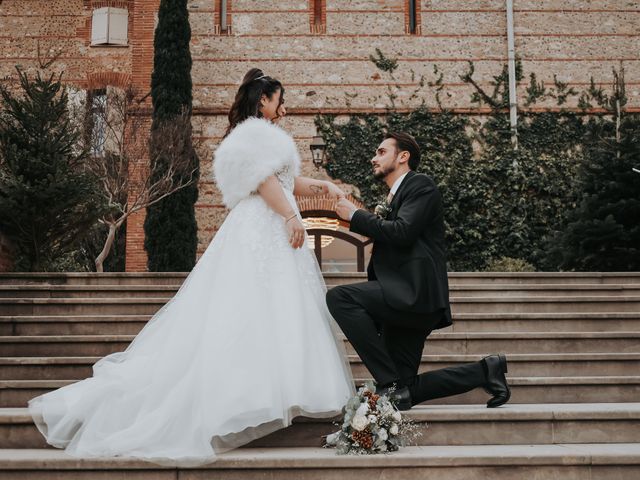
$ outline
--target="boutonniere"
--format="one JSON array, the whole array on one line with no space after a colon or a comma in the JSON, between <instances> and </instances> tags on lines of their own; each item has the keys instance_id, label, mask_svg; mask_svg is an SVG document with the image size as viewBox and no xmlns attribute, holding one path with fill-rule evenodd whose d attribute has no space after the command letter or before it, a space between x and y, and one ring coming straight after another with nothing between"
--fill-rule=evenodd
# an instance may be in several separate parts
<instances>
[{"instance_id":1,"label":"boutonniere","mask_svg":"<svg viewBox=\"0 0 640 480\"><path fill-rule=\"evenodd\" d=\"M375 206L374 212L376 215L382 219L386 219L390 212L391 212L391 208L389 204L386 199Z\"/></svg>"}]
</instances>

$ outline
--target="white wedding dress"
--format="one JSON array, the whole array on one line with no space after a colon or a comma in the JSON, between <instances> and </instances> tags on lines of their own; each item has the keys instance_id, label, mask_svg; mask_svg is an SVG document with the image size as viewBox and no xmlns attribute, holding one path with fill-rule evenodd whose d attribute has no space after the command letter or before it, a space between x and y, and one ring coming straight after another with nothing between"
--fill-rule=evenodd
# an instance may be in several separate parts
<instances>
[{"instance_id":1,"label":"white wedding dress","mask_svg":"<svg viewBox=\"0 0 640 480\"><path fill-rule=\"evenodd\" d=\"M344 348L325 304L325 286L314 256L307 246L295 250L289 245L283 218L270 209L259 195L252 193L265 177L275 173L294 209L293 182L300 161L292 139L281 129L264 120L250 119L235 128L216 151L215 175L230 212L215 237L175 296L154 315L125 351L108 355L93 366L93 376L30 400L29 411L48 443L78 457L114 456L133 457L171 466L196 466L214 461L217 454L289 425L294 416L335 417L353 392L353 383Z\"/></svg>"}]
</instances>

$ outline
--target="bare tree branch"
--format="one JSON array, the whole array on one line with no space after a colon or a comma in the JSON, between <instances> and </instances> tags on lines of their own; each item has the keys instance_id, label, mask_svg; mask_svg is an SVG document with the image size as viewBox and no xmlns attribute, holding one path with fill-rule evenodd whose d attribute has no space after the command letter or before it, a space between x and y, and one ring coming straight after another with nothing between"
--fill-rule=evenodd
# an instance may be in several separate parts
<instances>
[{"instance_id":1,"label":"bare tree branch","mask_svg":"<svg viewBox=\"0 0 640 480\"><path fill-rule=\"evenodd\" d=\"M123 90L109 89L106 108L102 109L86 108L85 127L88 131L86 137L92 146L101 145L102 155L93 155L88 164L91 171L100 178L104 197L111 209L100 221L110 228L103 249L96 259L96 271L103 271L103 263L110 251L117 231L130 215L152 205L197 181L198 168L193 156L198 145L190 145L192 128L190 112L186 110L171 120L160 125L151 132L149 118L140 112L144 107L142 100L133 89ZM150 135L154 135L155 148L150 150ZM105 128L99 129L93 127L98 123ZM148 163L139 160L148 158Z\"/></svg>"}]
</instances>

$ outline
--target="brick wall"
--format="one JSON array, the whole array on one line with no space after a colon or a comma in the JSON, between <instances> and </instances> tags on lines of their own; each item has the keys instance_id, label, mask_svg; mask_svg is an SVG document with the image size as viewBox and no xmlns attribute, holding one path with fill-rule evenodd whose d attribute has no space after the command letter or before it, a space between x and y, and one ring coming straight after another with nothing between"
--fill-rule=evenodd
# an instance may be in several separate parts
<instances>
[{"instance_id":1,"label":"brick wall","mask_svg":"<svg viewBox=\"0 0 640 480\"><path fill-rule=\"evenodd\" d=\"M476 66L476 77L484 87L507 60L505 0L419 0L417 34L408 33L408 0L320 0L322 27L314 27L315 0L228 0L228 33L219 32L219 0L190 0L189 5L192 33L194 104L194 134L201 147L202 178L197 208L199 231L199 254L203 251L227 213L211 178L211 156L226 126L226 114L243 74L254 65L284 82L289 116L281 124L295 136L303 157L305 174L322 175L311 166L308 145L314 133L313 118L316 113L384 112L387 86L397 83L406 92L418 87L418 79L435 80L434 64L444 73L445 89L452 95L443 97L445 106L465 111L473 107L469 101L470 89L458 79L471 59ZM514 0L514 13L516 52L522 60L526 79L532 71L549 86L554 76L579 90L587 85L591 77L608 84L612 68L624 62L631 109L640 110L640 2L625 0ZM0 77L13 78L13 63L34 64L37 39L43 50L62 51L58 65L64 65L68 82L87 88L90 78L107 78L116 72L120 81L126 77L137 86L148 89L152 67L153 29L159 0L129 0L129 47L89 47L91 0L5 0L0 3L0 35L2 39ZM143 269L147 259L141 246L143 214L130 221L127 231L127 270ZM368 57L377 49L399 60L394 82L378 70ZM424 100L428 106L435 107L434 95L428 89L413 100L401 95L399 102L409 109ZM518 86L518 96L522 105L525 82Z\"/></svg>"},{"instance_id":2,"label":"brick wall","mask_svg":"<svg viewBox=\"0 0 640 480\"><path fill-rule=\"evenodd\" d=\"M94 89L109 86L125 87L132 85L140 92L149 92L153 58L153 33L159 0L6 0L0 3L0 35L1 39L0 78L10 85L18 83L14 65L18 64L29 73L35 73L38 68L38 48L42 61L57 56L56 61L44 73L64 71L63 79L70 87L81 89ZM128 46L91 46L91 22L93 9L106 6L125 7L129 9ZM143 247L144 233L142 227L144 220L144 211L130 217L127 232L127 250L126 267L128 271L146 271L146 254ZM144 164L147 159L139 157L138 162Z\"/></svg>"}]
</instances>

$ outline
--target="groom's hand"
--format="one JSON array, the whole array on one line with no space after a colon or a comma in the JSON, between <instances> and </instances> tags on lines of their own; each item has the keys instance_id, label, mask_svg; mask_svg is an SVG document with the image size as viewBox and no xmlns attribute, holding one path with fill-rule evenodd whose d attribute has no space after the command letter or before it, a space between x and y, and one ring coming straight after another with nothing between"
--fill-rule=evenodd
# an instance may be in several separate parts
<instances>
[{"instance_id":1,"label":"groom's hand","mask_svg":"<svg viewBox=\"0 0 640 480\"><path fill-rule=\"evenodd\" d=\"M347 198L342 197L338 201L336 205L336 212L341 219L348 221L350 221L353 214L357 209L357 208L353 203L346 199Z\"/></svg>"}]
</instances>

